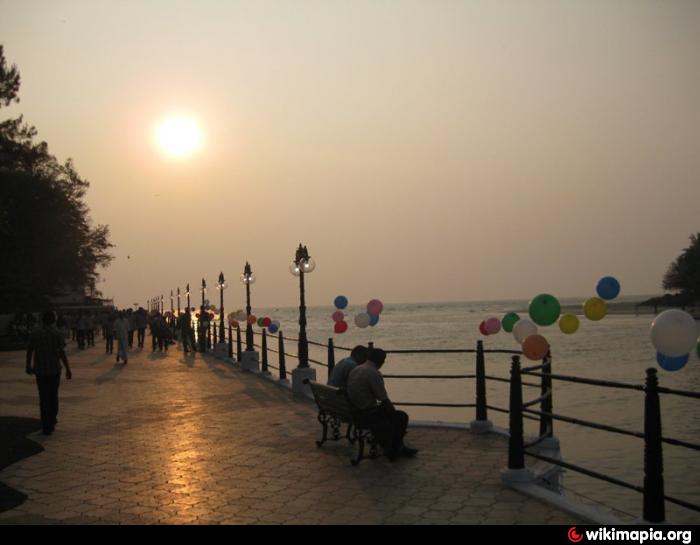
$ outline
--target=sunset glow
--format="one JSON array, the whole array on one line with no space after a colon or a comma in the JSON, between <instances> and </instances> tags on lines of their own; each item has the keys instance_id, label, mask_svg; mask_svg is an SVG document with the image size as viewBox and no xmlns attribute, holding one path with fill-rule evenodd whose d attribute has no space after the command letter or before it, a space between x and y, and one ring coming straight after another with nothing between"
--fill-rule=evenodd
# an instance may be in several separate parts
<instances>
[{"instance_id":1,"label":"sunset glow","mask_svg":"<svg viewBox=\"0 0 700 545\"><path fill-rule=\"evenodd\" d=\"M196 121L191 118L185 117L170 117L162 122L157 129L157 141L162 151L167 155L174 158L184 158L190 156L202 147L202 133Z\"/></svg>"}]
</instances>

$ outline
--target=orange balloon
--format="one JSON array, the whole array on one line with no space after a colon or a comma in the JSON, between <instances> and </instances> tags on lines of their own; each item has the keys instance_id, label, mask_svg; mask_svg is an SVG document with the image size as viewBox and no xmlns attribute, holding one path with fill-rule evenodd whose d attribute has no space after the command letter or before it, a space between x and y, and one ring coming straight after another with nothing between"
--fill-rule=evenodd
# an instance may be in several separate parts
<instances>
[{"instance_id":1,"label":"orange balloon","mask_svg":"<svg viewBox=\"0 0 700 545\"><path fill-rule=\"evenodd\" d=\"M251 314L248 318L248 320L247 320L249 324L254 325L257 323L257 318L256 316Z\"/></svg>"},{"instance_id":2,"label":"orange balloon","mask_svg":"<svg viewBox=\"0 0 700 545\"><path fill-rule=\"evenodd\" d=\"M549 351L550 347L548 342L542 335L534 334L527 337L522 344L522 350L525 357L531 360L538 361L543 359Z\"/></svg>"}]
</instances>

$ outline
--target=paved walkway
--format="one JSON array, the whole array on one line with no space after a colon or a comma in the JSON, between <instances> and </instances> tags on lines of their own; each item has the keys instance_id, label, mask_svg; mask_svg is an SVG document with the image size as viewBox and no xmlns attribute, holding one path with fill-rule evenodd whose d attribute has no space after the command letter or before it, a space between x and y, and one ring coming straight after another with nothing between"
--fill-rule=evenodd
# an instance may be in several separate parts
<instances>
[{"instance_id":1,"label":"paved walkway","mask_svg":"<svg viewBox=\"0 0 700 545\"><path fill-rule=\"evenodd\" d=\"M355 469L349 463L351 451L347 442L328 443L320 450L313 445L319 428L313 403L293 398L290 391L208 356L187 357L172 347L167 356L134 350L127 366L118 365L98 347L81 352L71 351L74 380L62 382L59 423L52 437L33 432L28 437L43 446L45 451L0 470L0 481L28 495L26 503L0 514L0 523L282 523L286 524L357 523L489 523L493 524L536 523L568 524L578 522L554 508L502 486L499 473L507 458L504 439L457 430L409 428L409 442L421 450L418 458L391 463L383 457L364 461ZM0 353L0 416L39 416L35 382L24 373L24 353Z\"/></svg>"}]
</instances>

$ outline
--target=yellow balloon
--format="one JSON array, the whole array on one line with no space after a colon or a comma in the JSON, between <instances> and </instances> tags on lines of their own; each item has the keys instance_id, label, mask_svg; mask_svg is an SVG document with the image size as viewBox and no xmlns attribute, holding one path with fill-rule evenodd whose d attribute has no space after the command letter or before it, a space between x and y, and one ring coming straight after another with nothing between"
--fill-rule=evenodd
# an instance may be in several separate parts
<instances>
[{"instance_id":1,"label":"yellow balloon","mask_svg":"<svg viewBox=\"0 0 700 545\"><path fill-rule=\"evenodd\" d=\"M580 323L576 315L572 314L565 314L560 317L559 323L559 327L562 332L566 334L572 334L576 332L579 328Z\"/></svg>"},{"instance_id":2,"label":"yellow balloon","mask_svg":"<svg viewBox=\"0 0 700 545\"><path fill-rule=\"evenodd\" d=\"M598 321L602 319L606 316L608 309L607 304L604 300L594 297L587 300L584 304L584 313L586 317L590 320L594 321Z\"/></svg>"}]
</instances>

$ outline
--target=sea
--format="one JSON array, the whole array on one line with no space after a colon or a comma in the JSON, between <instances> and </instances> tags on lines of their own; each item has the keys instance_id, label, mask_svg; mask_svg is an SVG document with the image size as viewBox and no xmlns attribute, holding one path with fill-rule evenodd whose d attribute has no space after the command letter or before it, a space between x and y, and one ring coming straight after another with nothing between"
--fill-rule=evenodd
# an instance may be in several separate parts
<instances>
[{"instance_id":1,"label":"sea","mask_svg":"<svg viewBox=\"0 0 700 545\"><path fill-rule=\"evenodd\" d=\"M553 373L643 385L647 368L657 368L660 386L700 392L700 361L694 352L684 369L672 373L658 367L649 334L654 309L637 307L634 303L644 300L644 296L621 297L602 321L592 322L581 315L583 298L561 299L562 307L579 314L580 328L573 336L561 333L556 325L539 329L551 344ZM520 349L512 334L503 332L483 338L477 329L482 320L514 311L526 318L528 300L403 304L386 303L376 327L358 328L353 316L365 310L365 306L350 306L344 310L350 328L344 334L333 334L332 305L307 308L307 335L309 340L325 344L332 338L336 346L349 348L370 342L384 349L474 349L481 338L486 349ZM555 421L554 428L565 461L641 486L643 482L644 442L640 439ZM644 393L640 392L554 381L553 402L555 413L639 432L643 431ZM562 480L565 494L627 519L639 518L642 511L642 495L566 469ZM475 403L475 380L405 379L386 379L387 391L394 402L427 403ZM664 443L663 449L665 488L666 495L700 505L700 452ZM382 370L383 374L474 374L475 354L390 354ZM700 400L669 395L661 395L663 436L700 444ZM452 408L404 407L413 420L465 424L475 419L474 409ZM285 337L298 338L298 308L254 308L254 314L279 320ZM508 384L487 380L487 400L490 405L508 408ZM510 355L486 354L486 370L489 375L509 377ZM666 502L667 520L678 523L700 523L700 514ZM497 427L508 428L508 415L490 411L489 418ZM326 363L328 349L310 346L310 358ZM525 401L539 397L539 389L525 387L523 395ZM538 433L537 423L525 420L525 433L534 436ZM317 366L317 380L326 381L326 367ZM296 353L296 342L286 342L286 352ZM335 349L336 362L347 355L346 351ZM291 370L298 361L287 357L287 369ZM269 353L270 363L276 366L277 354ZM525 381L539 383L538 377L527 377ZM537 364L524 359L524 366ZM268 347L277 349L275 341Z\"/></svg>"}]
</instances>

